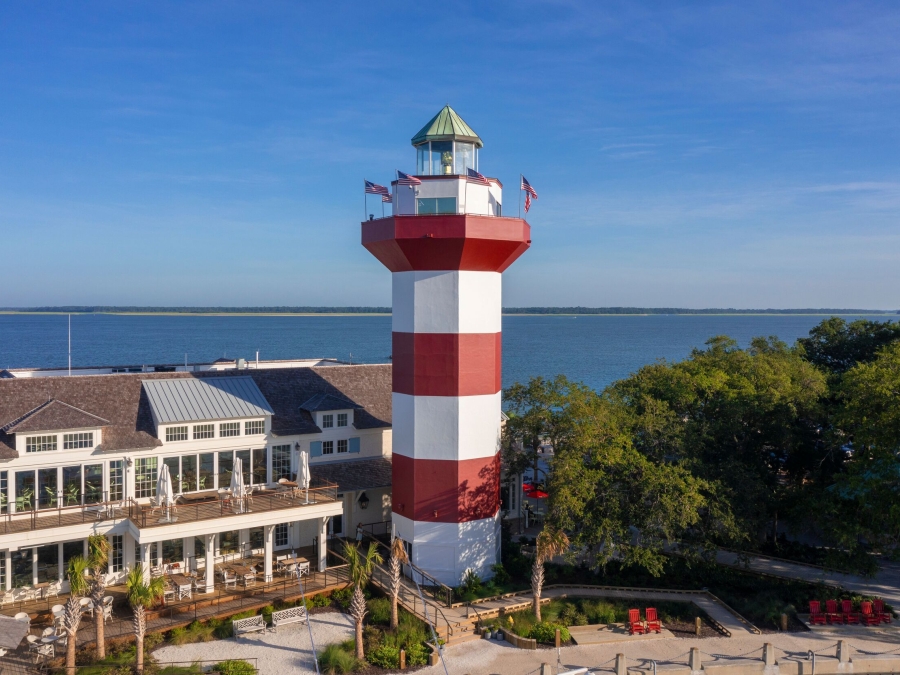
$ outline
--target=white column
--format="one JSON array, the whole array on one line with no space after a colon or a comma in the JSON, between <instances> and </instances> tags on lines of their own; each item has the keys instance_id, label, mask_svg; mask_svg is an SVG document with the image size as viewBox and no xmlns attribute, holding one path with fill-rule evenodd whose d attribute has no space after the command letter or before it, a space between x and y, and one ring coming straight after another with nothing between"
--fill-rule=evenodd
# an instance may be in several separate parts
<instances>
[{"instance_id":1,"label":"white column","mask_svg":"<svg viewBox=\"0 0 900 675\"><path fill-rule=\"evenodd\" d=\"M206 592L210 593L214 591L214 575L215 571L214 566L214 542L215 534L204 534L205 546L205 574Z\"/></svg>"},{"instance_id":2,"label":"white column","mask_svg":"<svg viewBox=\"0 0 900 675\"><path fill-rule=\"evenodd\" d=\"M318 536L318 572L324 572L326 568L327 538L327 529L328 517L323 517L319 519Z\"/></svg>"},{"instance_id":3,"label":"white column","mask_svg":"<svg viewBox=\"0 0 900 675\"><path fill-rule=\"evenodd\" d=\"M12 589L12 569L11 558L13 551L8 549L5 556L5 588L4 590L8 591Z\"/></svg>"},{"instance_id":4,"label":"white column","mask_svg":"<svg viewBox=\"0 0 900 675\"><path fill-rule=\"evenodd\" d=\"M140 544L141 562L143 574L144 582L148 584L150 580L151 552L150 548L152 544Z\"/></svg>"},{"instance_id":5,"label":"white column","mask_svg":"<svg viewBox=\"0 0 900 675\"><path fill-rule=\"evenodd\" d=\"M37 547L30 549L32 553L32 587L38 583L38 562Z\"/></svg>"},{"instance_id":6,"label":"white column","mask_svg":"<svg viewBox=\"0 0 900 675\"><path fill-rule=\"evenodd\" d=\"M274 549L274 525L268 525L264 527L264 579L267 583L273 581L273 573L272 569Z\"/></svg>"}]
</instances>

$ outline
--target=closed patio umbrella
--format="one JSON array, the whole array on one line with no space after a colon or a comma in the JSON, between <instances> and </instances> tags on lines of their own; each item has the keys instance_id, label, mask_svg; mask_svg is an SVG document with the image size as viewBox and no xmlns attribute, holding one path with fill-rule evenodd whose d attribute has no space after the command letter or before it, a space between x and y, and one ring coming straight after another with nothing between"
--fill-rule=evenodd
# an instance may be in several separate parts
<instances>
[{"instance_id":1,"label":"closed patio umbrella","mask_svg":"<svg viewBox=\"0 0 900 675\"><path fill-rule=\"evenodd\" d=\"M298 486L303 488L306 492L306 500L308 503L308 491L310 483L309 454L305 449L301 449L299 455Z\"/></svg>"},{"instance_id":2,"label":"closed patio umbrella","mask_svg":"<svg viewBox=\"0 0 900 675\"><path fill-rule=\"evenodd\" d=\"M174 501L174 491L168 465L163 464L159 473L157 483L157 499L160 505L165 508L166 515L165 522L174 522L170 513L170 508Z\"/></svg>"},{"instance_id":3,"label":"closed patio umbrella","mask_svg":"<svg viewBox=\"0 0 900 675\"><path fill-rule=\"evenodd\" d=\"M245 487L243 478L242 463L242 459L235 459L234 468L232 472L230 487L233 499L237 500L240 512L244 512L244 497Z\"/></svg>"}]
</instances>

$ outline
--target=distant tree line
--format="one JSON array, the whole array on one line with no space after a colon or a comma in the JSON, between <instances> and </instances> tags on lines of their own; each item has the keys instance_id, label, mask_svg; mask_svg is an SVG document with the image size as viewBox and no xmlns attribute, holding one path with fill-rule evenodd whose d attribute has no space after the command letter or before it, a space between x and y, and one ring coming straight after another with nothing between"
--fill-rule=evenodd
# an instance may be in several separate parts
<instances>
[{"instance_id":1,"label":"distant tree line","mask_svg":"<svg viewBox=\"0 0 900 675\"><path fill-rule=\"evenodd\" d=\"M791 347L775 337L758 337L744 350L727 336L714 337L683 361L653 363L599 392L561 376L514 385L503 393L509 417L504 433L504 465L517 472L536 465L542 440L554 444L549 475L540 477L548 491L549 525L567 533L576 549L592 551L596 568L614 558L661 574L672 542L677 542L683 553L702 555L719 546L757 549L766 544L778 548L779 533L812 534L822 542L851 554L876 550L898 558L900 552L900 323L859 320L851 322L832 316Z\"/></svg>"},{"instance_id":2,"label":"distant tree line","mask_svg":"<svg viewBox=\"0 0 900 675\"><path fill-rule=\"evenodd\" d=\"M390 307L370 307L360 306L338 307L309 306L231 307L174 307L152 306L45 306L41 307L3 307L0 311L13 311L35 313L129 313L252 314L339 314L371 313L388 314L392 311ZM794 309L745 309L723 308L692 309L678 308L601 307L515 307L502 309L504 314L587 315L662 315L678 314L685 315L731 314L891 314L900 312L891 310L820 308Z\"/></svg>"}]
</instances>

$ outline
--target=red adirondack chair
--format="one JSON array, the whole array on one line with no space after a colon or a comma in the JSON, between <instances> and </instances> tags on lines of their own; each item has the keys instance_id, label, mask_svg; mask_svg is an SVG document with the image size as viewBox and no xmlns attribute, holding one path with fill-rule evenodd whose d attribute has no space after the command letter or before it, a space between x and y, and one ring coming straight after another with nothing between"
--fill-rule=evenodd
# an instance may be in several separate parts
<instances>
[{"instance_id":1,"label":"red adirondack chair","mask_svg":"<svg viewBox=\"0 0 900 675\"><path fill-rule=\"evenodd\" d=\"M852 610L852 600L841 600L841 612L844 618L845 623L852 624L858 624L860 620L859 613Z\"/></svg>"},{"instance_id":2,"label":"red adirondack chair","mask_svg":"<svg viewBox=\"0 0 900 675\"><path fill-rule=\"evenodd\" d=\"M892 618L891 613L885 611L884 604L883 600L879 599L875 599L873 604L874 608L874 612L879 618L882 623L892 623Z\"/></svg>"},{"instance_id":3,"label":"red adirondack chair","mask_svg":"<svg viewBox=\"0 0 900 675\"><path fill-rule=\"evenodd\" d=\"M654 631L661 634L661 623L658 617L656 608L645 608L646 623L646 627L645 629L647 633Z\"/></svg>"},{"instance_id":4,"label":"red adirondack chair","mask_svg":"<svg viewBox=\"0 0 900 675\"><path fill-rule=\"evenodd\" d=\"M827 624L826 615L821 612L821 606L819 601L810 601L809 603L810 623L814 625L820 624L823 625Z\"/></svg>"},{"instance_id":5,"label":"red adirondack chair","mask_svg":"<svg viewBox=\"0 0 900 675\"><path fill-rule=\"evenodd\" d=\"M628 626L630 635L639 634L644 634L646 631L643 623L640 618L640 613L638 609L629 609Z\"/></svg>"},{"instance_id":6,"label":"red adirondack chair","mask_svg":"<svg viewBox=\"0 0 900 675\"><path fill-rule=\"evenodd\" d=\"M836 600L826 600L826 616L827 622L832 624L837 623L843 623L843 615L839 612L837 602Z\"/></svg>"},{"instance_id":7,"label":"red adirondack chair","mask_svg":"<svg viewBox=\"0 0 900 675\"><path fill-rule=\"evenodd\" d=\"M877 625L881 623L881 618L874 613L872 601L863 601L861 604L861 620L864 625Z\"/></svg>"}]
</instances>

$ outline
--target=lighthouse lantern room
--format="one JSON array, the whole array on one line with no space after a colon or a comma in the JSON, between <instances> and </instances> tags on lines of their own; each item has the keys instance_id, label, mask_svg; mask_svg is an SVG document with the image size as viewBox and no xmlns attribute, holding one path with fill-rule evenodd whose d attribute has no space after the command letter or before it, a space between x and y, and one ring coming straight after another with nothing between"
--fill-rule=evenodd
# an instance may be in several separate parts
<instances>
[{"instance_id":1,"label":"lighthouse lantern room","mask_svg":"<svg viewBox=\"0 0 900 675\"><path fill-rule=\"evenodd\" d=\"M530 226L522 219L502 216L502 184L495 178L467 177L469 168L477 172L482 139L447 105L411 140L417 154L417 173L412 181L392 182L393 216L362 222L362 244L392 272L393 466L392 520L397 535L409 544L412 563L447 585L457 586L469 569L483 578L491 576L491 566L499 561L501 378L501 274L531 245Z\"/></svg>"}]
</instances>

